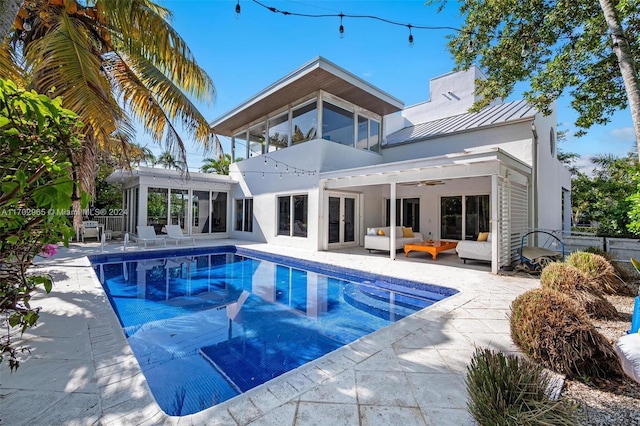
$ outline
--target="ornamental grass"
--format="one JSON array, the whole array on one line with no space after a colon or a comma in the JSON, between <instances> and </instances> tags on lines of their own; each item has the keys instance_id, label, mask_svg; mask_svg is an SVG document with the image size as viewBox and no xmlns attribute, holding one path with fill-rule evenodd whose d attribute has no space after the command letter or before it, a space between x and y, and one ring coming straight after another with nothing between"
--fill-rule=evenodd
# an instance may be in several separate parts
<instances>
[{"instance_id":1,"label":"ornamental grass","mask_svg":"<svg viewBox=\"0 0 640 426\"><path fill-rule=\"evenodd\" d=\"M467 369L466 385L469 396L467 406L470 413L480 425L575 425L574 415L575 407L550 398L549 391L556 387L555 378L541 366L522 357L495 352L487 348L477 348Z\"/></svg>"},{"instance_id":2,"label":"ornamental grass","mask_svg":"<svg viewBox=\"0 0 640 426\"><path fill-rule=\"evenodd\" d=\"M528 357L546 367L572 378L582 379L586 377L593 378L609 378L620 377L622 373L614 349L604 336L595 329L584 309L580 308L568 295L549 288L541 288L528 291L514 300L511 307L510 323L512 339Z\"/></svg>"},{"instance_id":3,"label":"ornamental grass","mask_svg":"<svg viewBox=\"0 0 640 426\"><path fill-rule=\"evenodd\" d=\"M583 273L577 268L567 263L555 262L547 266L541 273L540 280L542 288L547 288L555 290L565 294L571 298L577 305L585 310L590 317L600 319L617 319L619 316L618 312L612 304L602 296L602 293L597 286L593 285L587 275Z\"/></svg>"},{"instance_id":4,"label":"ornamental grass","mask_svg":"<svg viewBox=\"0 0 640 426\"><path fill-rule=\"evenodd\" d=\"M566 258L566 263L577 268L588 277L594 287L606 294L619 295L632 295L631 290L616 273L615 269L609 261L603 256L597 254L579 251L573 253Z\"/></svg>"}]
</instances>

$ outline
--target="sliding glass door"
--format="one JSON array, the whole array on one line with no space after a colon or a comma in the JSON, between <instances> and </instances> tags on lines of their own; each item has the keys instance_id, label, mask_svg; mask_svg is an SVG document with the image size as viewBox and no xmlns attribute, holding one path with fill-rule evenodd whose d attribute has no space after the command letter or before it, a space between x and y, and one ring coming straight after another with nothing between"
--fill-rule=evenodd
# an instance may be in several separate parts
<instances>
[{"instance_id":1,"label":"sliding glass door","mask_svg":"<svg viewBox=\"0 0 640 426\"><path fill-rule=\"evenodd\" d=\"M476 195L474 196L461 196L441 197L440 213L441 239L466 240L475 240L480 232L489 232L490 212L489 195Z\"/></svg>"}]
</instances>

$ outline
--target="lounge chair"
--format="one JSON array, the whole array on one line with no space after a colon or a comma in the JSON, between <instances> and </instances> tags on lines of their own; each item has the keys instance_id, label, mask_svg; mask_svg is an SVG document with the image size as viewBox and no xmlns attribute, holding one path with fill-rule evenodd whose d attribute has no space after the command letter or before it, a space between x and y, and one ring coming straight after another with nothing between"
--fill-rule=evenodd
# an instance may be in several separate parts
<instances>
[{"instance_id":1,"label":"lounge chair","mask_svg":"<svg viewBox=\"0 0 640 426\"><path fill-rule=\"evenodd\" d=\"M169 239L175 240L177 247L179 241L186 240L191 240L195 247L195 238L191 236L185 236L182 231L181 227L178 225L166 225L166 229L167 235Z\"/></svg>"},{"instance_id":2,"label":"lounge chair","mask_svg":"<svg viewBox=\"0 0 640 426\"><path fill-rule=\"evenodd\" d=\"M153 226L137 226L137 232L138 234L136 238L138 242L143 242L146 249L147 243L154 242L152 243L162 242L166 248L166 240L164 236L159 236L156 234Z\"/></svg>"},{"instance_id":3,"label":"lounge chair","mask_svg":"<svg viewBox=\"0 0 640 426\"><path fill-rule=\"evenodd\" d=\"M98 221L83 221L81 228L81 236L83 244L86 238L95 238L100 242L100 230Z\"/></svg>"}]
</instances>

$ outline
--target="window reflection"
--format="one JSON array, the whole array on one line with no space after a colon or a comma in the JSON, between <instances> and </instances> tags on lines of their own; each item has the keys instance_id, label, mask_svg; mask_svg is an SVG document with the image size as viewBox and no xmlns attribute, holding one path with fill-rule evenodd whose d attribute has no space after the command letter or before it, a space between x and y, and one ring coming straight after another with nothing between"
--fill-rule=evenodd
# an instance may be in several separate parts
<instances>
[{"instance_id":1,"label":"window reflection","mask_svg":"<svg viewBox=\"0 0 640 426\"><path fill-rule=\"evenodd\" d=\"M259 156L265 153L266 147L266 127L265 123L262 123L253 127L249 131L249 157Z\"/></svg>"},{"instance_id":2,"label":"window reflection","mask_svg":"<svg viewBox=\"0 0 640 426\"><path fill-rule=\"evenodd\" d=\"M293 131L292 138L292 144L295 144L311 140L315 138L317 131L317 115L316 102L311 103L294 110L292 113L292 127Z\"/></svg>"},{"instance_id":3,"label":"window reflection","mask_svg":"<svg viewBox=\"0 0 640 426\"><path fill-rule=\"evenodd\" d=\"M269 152L288 147L289 133L288 113L269 120L268 143L268 148Z\"/></svg>"},{"instance_id":4,"label":"window reflection","mask_svg":"<svg viewBox=\"0 0 640 426\"><path fill-rule=\"evenodd\" d=\"M349 146L354 146L354 122L353 113L330 103L324 101L323 106L323 129L322 138L328 140Z\"/></svg>"},{"instance_id":5,"label":"window reflection","mask_svg":"<svg viewBox=\"0 0 640 426\"><path fill-rule=\"evenodd\" d=\"M160 234L163 227L167 224L168 210L168 188L148 188L147 205L147 224L154 227L156 234Z\"/></svg>"}]
</instances>

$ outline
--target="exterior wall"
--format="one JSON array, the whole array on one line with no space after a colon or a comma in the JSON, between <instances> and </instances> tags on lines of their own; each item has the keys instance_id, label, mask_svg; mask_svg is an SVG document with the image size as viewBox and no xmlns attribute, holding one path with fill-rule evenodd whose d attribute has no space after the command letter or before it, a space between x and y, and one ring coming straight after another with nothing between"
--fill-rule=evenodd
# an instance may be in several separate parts
<instances>
[{"instance_id":1,"label":"exterior wall","mask_svg":"<svg viewBox=\"0 0 640 426\"><path fill-rule=\"evenodd\" d=\"M254 198L254 226L253 233L235 231L231 225L231 236L235 238L316 250L320 248L324 239L324 215L322 211L322 195L318 188L319 172L378 164L383 160L380 155L366 151L356 149L321 139L317 139L296 145L288 148L234 163L230 167L230 176L241 182L231 194L231 204L235 207L235 199L244 198ZM308 212L307 237L293 237L277 235L277 196L308 194ZM297 176L292 166L305 172ZM309 171L316 171L310 175Z\"/></svg>"},{"instance_id":2,"label":"exterior wall","mask_svg":"<svg viewBox=\"0 0 640 426\"><path fill-rule=\"evenodd\" d=\"M481 148L485 149L493 147L499 148L529 165L532 165L532 141L533 137L529 121L474 131L454 134L424 141L383 147L382 154L385 163L409 159L435 156L461 152L467 149Z\"/></svg>"},{"instance_id":3,"label":"exterior wall","mask_svg":"<svg viewBox=\"0 0 640 426\"><path fill-rule=\"evenodd\" d=\"M571 190L571 174L557 158L557 139L555 108L553 113L545 118L539 113L535 120L536 132L538 136L538 186L537 190L538 222L533 227L544 229L563 230L562 217L562 197L563 189ZM551 140L551 133L552 129L556 143L552 153Z\"/></svg>"},{"instance_id":4,"label":"exterior wall","mask_svg":"<svg viewBox=\"0 0 640 426\"><path fill-rule=\"evenodd\" d=\"M483 73L475 65L464 71L447 73L430 80L429 100L406 108L402 111L401 118L395 117L389 120L387 134L394 132L404 127L411 125L467 113L477 98L474 93L476 80L484 78ZM500 103L499 101L495 101L491 105Z\"/></svg>"}]
</instances>

